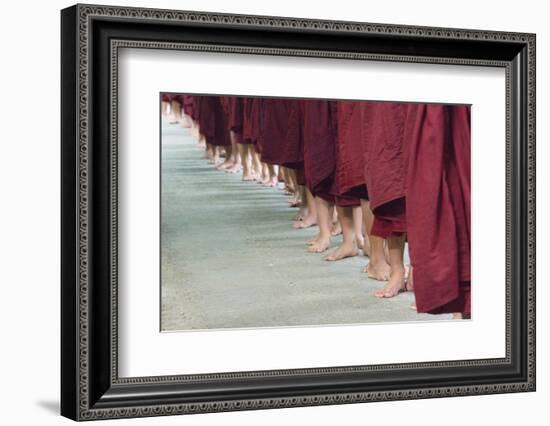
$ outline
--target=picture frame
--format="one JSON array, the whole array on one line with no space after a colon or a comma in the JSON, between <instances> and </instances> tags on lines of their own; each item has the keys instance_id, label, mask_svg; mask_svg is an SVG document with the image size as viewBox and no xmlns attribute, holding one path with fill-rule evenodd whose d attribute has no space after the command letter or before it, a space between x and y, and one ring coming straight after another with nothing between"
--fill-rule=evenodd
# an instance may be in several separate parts
<instances>
[{"instance_id":1,"label":"picture frame","mask_svg":"<svg viewBox=\"0 0 550 426\"><path fill-rule=\"evenodd\" d=\"M61 414L74 420L86 420L305 406L534 391L536 382L535 347L535 54L536 38L534 34L316 20L77 4L61 11L62 92L61 145L62 240L61 291ZM324 58L498 67L506 72L506 230L506 356L502 358L373 365L329 365L319 368L120 378L118 374L118 260L117 90L120 77L117 73L117 49L125 47L152 49L176 49L284 56L289 54Z\"/></svg>"}]
</instances>

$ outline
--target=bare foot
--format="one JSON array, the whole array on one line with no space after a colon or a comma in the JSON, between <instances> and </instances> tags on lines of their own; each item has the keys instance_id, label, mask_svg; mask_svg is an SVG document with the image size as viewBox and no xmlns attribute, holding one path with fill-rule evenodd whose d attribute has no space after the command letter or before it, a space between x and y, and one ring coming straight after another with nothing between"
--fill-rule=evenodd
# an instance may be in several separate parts
<instances>
[{"instance_id":1,"label":"bare foot","mask_svg":"<svg viewBox=\"0 0 550 426\"><path fill-rule=\"evenodd\" d=\"M388 281L390 277L391 270L389 265L384 261L376 263L369 261L369 263L364 267L363 272L367 273L367 276L372 279L380 281Z\"/></svg>"},{"instance_id":2,"label":"bare foot","mask_svg":"<svg viewBox=\"0 0 550 426\"><path fill-rule=\"evenodd\" d=\"M398 271L392 271L390 278L386 285L382 288L375 290L374 296L380 298L389 298L397 296L401 292L405 290L405 269L403 268Z\"/></svg>"},{"instance_id":3,"label":"bare foot","mask_svg":"<svg viewBox=\"0 0 550 426\"><path fill-rule=\"evenodd\" d=\"M325 251L329 248L330 244L330 238L323 238L319 237L314 243L309 246L308 251L308 252L315 253L320 253Z\"/></svg>"},{"instance_id":4,"label":"bare foot","mask_svg":"<svg viewBox=\"0 0 550 426\"><path fill-rule=\"evenodd\" d=\"M331 235L334 236L340 235L342 232L341 226L339 222L338 221L334 223L331 230Z\"/></svg>"},{"instance_id":5,"label":"bare foot","mask_svg":"<svg viewBox=\"0 0 550 426\"><path fill-rule=\"evenodd\" d=\"M304 207L301 207L298 212L298 213L295 214L293 218L294 221L300 221L304 219L304 218L308 216L308 209Z\"/></svg>"},{"instance_id":6,"label":"bare foot","mask_svg":"<svg viewBox=\"0 0 550 426\"><path fill-rule=\"evenodd\" d=\"M242 166L239 164L235 164L231 167L226 169L226 172L229 173L237 173L241 171L242 170Z\"/></svg>"},{"instance_id":7,"label":"bare foot","mask_svg":"<svg viewBox=\"0 0 550 426\"><path fill-rule=\"evenodd\" d=\"M245 181L253 181L255 180L255 176L253 172L251 171L246 172L248 173L243 173L242 180Z\"/></svg>"},{"instance_id":8,"label":"bare foot","mask_svg":"<svg viewBox=\"0 0 550 426\"><path fill-rule=\"evenodd\" d=\"M219 170L225 170L230 168L234 166L234 162L230 160L227 160L217 166L216 168Z\"/></svg>"},{"instance_id":9,"label":"bare foot","mask_svg":"<svg viewBox=\"0 0 550 426\"><path fill-rule=\"evenodd\" d=\"M276 177L275 178L269 179L265 182L262 184L267 187L272 187L276 188L278 185L278 181Z\"/></svg>"},{"instance_id":10,"label":"bare foot","mask_svg":"<svg viewBox=\"0 0 550 426\"><path fill-rule=\"evenodd\" d=\"M335 250L324 258L325 260L330 261L335 261L340 260L345 258L357 256L358 250L356 243L351 244L342 244Z\"/></svg>"},{"instance_id":11,"label":"bare foot","mask_svg":"<svg viewBox=\"0 0 550 426\"><path fill-rule=\"evenodd\" d=\"M309 246L313 245L314 244L319 240L321 236L320 233L314 237L308 240L306 244Z\"/></svg>"},{"instance_id":12,"label":"bare foot","mask_svg":"<svg viewBox=\"0 0 550 426\"><path fill-rule=\"evenodd\" d=\"M296 196L286 201L289 203L290 207L298 207L302 204L300 199Z\"/></svg>"},{"instance_id":13,"label":"bare foot","mask_svg":"<svg viewBox=\"0 0 550 426\"><path fill-rule=\"evenodd\" d=\"M308 215L301 220L297 220L293 225L293 228L298 229L303 229L318 225L317 224L316 216L312 215Z\"/></svg>"}]
</instances>

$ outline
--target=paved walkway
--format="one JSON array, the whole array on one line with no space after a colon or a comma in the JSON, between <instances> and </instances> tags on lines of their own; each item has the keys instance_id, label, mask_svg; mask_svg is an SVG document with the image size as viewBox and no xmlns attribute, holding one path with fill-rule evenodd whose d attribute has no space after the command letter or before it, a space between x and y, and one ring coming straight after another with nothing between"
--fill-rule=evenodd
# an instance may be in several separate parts
<instances>
[{"instance_id":1,"label":"paved walkway","mask_svg":"<svg viewBox=\"0 0 550 426\"><path fill-rule=\"evenodd\" d=\"M162 167L161 286L162 312L161 325L163 331L176 330L362 323L439 320L449 317L419 315L409 307L414 298L409 292L392 299L381 300L372 296L373 290L382 284L368 278L361 270L368 260L362 256L331 263L322 260L323 255L307 253L305 241L316 233L316 228L293 231L291 218L297 210L289 208L282 191L263 187L257 183L241 182L241 174L233 175L217 171L202 158L202 153L186 129L164 123L162 129ZM333 247L341 240L335 237Z\"/></svg>"}]
</instances>

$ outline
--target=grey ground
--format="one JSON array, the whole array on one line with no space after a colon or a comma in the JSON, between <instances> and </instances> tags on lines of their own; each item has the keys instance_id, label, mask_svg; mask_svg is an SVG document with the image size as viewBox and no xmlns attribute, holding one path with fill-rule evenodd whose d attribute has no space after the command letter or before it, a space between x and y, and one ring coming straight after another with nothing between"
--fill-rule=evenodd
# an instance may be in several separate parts
<instances>
[{"instance_id":1,"label":"grey ground","mask_svg":"<svg viewBox=\"0 0 550 426\"><path fill-rule=\"evenodd\" d=\"M256 183L242 182L240 174L229 174L217 171L202 158L203 154L187 130L164 122L162 126L161 241L161 327L163 331L232 328L440 320L449 316L419 315L409 307L413 299L412 293L404 293L393 299L380 300L372 296L373 290L383 284L368 278L361 270L368 260L363 256L332 262L322 261L323 255L307 253L305 241L316 233L316 228L292 230L292 217L297 210L289 208L282 191L263 187ZM341 241L339 237L332 242L334 247Z\"/></svg>"}]
</instances>

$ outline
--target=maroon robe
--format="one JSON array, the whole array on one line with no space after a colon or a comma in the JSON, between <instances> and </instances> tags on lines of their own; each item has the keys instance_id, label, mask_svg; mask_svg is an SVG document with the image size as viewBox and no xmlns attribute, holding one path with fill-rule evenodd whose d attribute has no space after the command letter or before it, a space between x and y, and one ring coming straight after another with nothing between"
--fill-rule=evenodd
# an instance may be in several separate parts
<instances>
[{"instance_id":1,"label":"maroon robe","mask_svg":"<svg viewBox=\"0 0 550 426\"><path fill-rule=\"evenodd\" d=\"M225 118L225 123L227 127L228 132L229 130L229 124L228 126L229 121L230 107L229 103L230 101L230 97L226 96L220 96L219 98Z\"/></svg>"},{"instance_id":2,"label":"maroon robe","mask_svg":"<svg viewBox=\"0 0 550 426\"><path fill-rule=\"evenodd\" d=\"M243 102L244 115L243 118L243 135L242 139L243 143L254 144L256 152L259 152L259 148L257 142L259 134L260 114L260 98L250 98L246 97Z\"/></svg>"},{"instance_id":3,"label":"maroon robe","mask_svg":"<svg viewBox=\"0 0 550 426\"><path fill-rule=\"evenodd\" d=\"M200 118L200 112L202 108L202 101L203 97L194 95L193 98L193 103L194 107L192 113L193 113L192 117L198 125L200 125L200 121L199 116ZM200 128L199 131L200 133Z\"/></svg>"},{"instance_id":4,"label":"maroon robe","mask_svg":"<svg viewBox=\"0 0 550 426\"><path fill-rule=\"evenodd\" d=\"M337 118L336 159L336 164L334 182L334 189L335 201L337 205L345 207L360 206L360 198L367 198L367 192L365 182L364 172L361 133L362 122L361 115L360 102L352 101L336 101Z\"/></svg>"},{"instance_id":5,"label":"maroon robe","mask_svg":"<svg viewBox=\"0 0 550 426\"><path fill-rule=\"evenodd\" d=\"M400 235L406 232L405 203L407 168L408 161L404 135L404 129L408 108L407 104L391 102L361 102L362 138L364 176L371 208L375 217L371 234L384 238L394 235Z\"/></svg>"},{"instance_id":6,"label":"maroon robe","mask_svg":"<svg viewBox=\"0 0 550 426\"><path fill-rule=\"evenodd\" d=\"M365 157L365 173L370 200L375 217L372 234L384 237L407 232L413 277L417 311L435 314L441 313L470 312L470 138L469 107L428 104L367 103L363 107L363 137Z\"/></svg>"},{"instance_id":7,"label":"maroon robe","mask_svg":"<svg viewBox=\"0 0 550 426\"><path fill-rule=\"evenodd\" d=\"M243 143L253 143L254 139L252 133L252 116L253 98L245 97L243 100L243 135L242 139Z\"/></svg>"},{"instance_id":8,"label":"maroon robe","mask_svg":"<svg viewBox=\"0 0 550 426\"><path fill-rule=\"evenodd\" d=\"M219 96L199 96L200 100L198 104L198 115L199 131L206 139L207 143L218 146L226 146L231 144L229 134L227 130L226 117L222 105L222 101Z\"/></svg>"},{"instance_id":9,"label":"maroon robe","mask_svg":"<svg viewBox=\"0 0 550 426\"><path fill-rule=\"evenodd\" d=\"M303 162L295 169L296 173L296 180L298 185L302 186L306 186L306 181L304 168L304 164Z\"/></svg>"},{"instance_id":10,"label":"maroon robe","mask_svg":"<svg viewBox=\"0 0 550 426\"><path fill-rule=\"evenodd\" d=\"M193 116L193 96L188 95L184 95L183 98L183 107L184 113L188 116L192 118Z\"/></svg>"},{"instance_id":11,"label":"maroon robe","mask_svg":"<svg viewBox=\"0 0 550 426\"><path fill-rule=\"evenodd\" d=\"M332 195L335 167L335 149L337 124L335 102L326 100L311 99L302 101L302 113L303 121L302 126L304 169L305 179L307 187L314 196L318 196L333 202L333 195Z\"/></svg>"},{"instance_id":12,"label":"maroon robe","mask_svg":"<svg viewBox=\"0 0 550 426\"><path fill-rule=\"evenodd\" d=\"M407 180L406 211L410 257L413 270L415 298L418 312L441 313L470 312L470 138L470 108L466 106L451 106L431 104L417 104L410 107L405 133L409 146L409 163Z\"/></svg>"},{"instance_id":13,"label":"maroon robe","mask_svg":"<svg viewBox=\"0 0 550 426\"><path fill-rule=\"evenodd\" d=\"M241 97L234 96L228 98L228 107L229 111L228 120L228 128L236 134L241 136L243 133L243 123L244 119L243 98ZM243 143L243 137L237 138L237 142Z\"/></svg>"},{"instance_id":14,"label":"maroon robe","mask_svg":"<svg viewBox=\"0 0 550 426\"><path fill-rule=\"evenodd\" d=\"M258 142L261 148L261 158L263 162L293 168L298 167L303 161L303 154L301 134L301 118L299 101L291 99L269 98L261 99L260 130Z\"/></svg>"},{"instance_id":15,"label":"maroon robe","mask_svg":"<svg viewBox=\"0 0 550 426\"><path fill-rule=\"evenodd\" d=\"M161 97L161 101L170 103L172 99L172 95L168 93L162 93Z\"/></svg>"}]
</instances>

